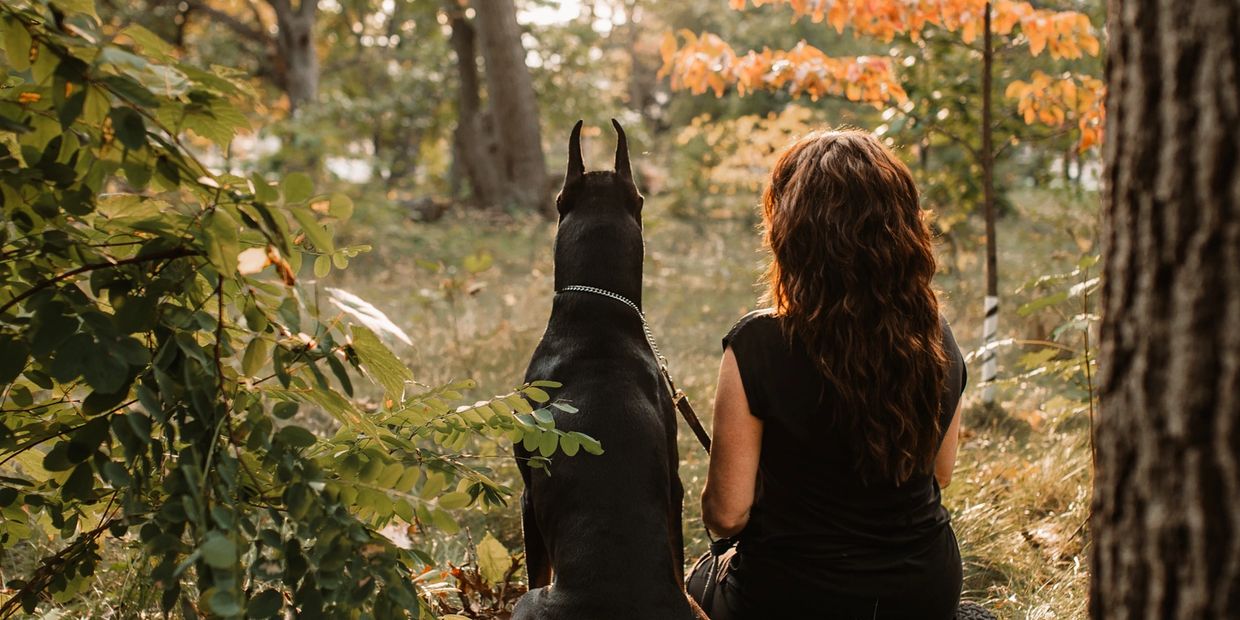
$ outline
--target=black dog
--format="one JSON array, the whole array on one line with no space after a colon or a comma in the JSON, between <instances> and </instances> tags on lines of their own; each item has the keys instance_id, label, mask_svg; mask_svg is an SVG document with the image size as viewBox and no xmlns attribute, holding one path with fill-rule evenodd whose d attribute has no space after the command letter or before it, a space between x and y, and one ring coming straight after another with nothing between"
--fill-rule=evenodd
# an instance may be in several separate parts
<instances>
[{"instance_id":1,"label":"black dog","mask_svg":"<svg viewBox=\"0 0 1240 620\"><path fill-rule=\"evenodd\" d=\"M522 500L526 558L531 591L518 600L513 619L632 620L687 620L697 617L683 590L682 488L678 473L675 415L672 402L646 338L639 313L622 302L599 294L562 290L571 285L597 287L641 304L643 249L641 218L642 198L633 182L624 130L613 120L618 136L615 171L585 172L580 145L580 120L572 130L567 175L557 201L559 224L555 249L555 297L548 326L527 370L527 380L551 379L564 383L555 397L575 404L578 413L554 412L556 429L582 432L601 441L603 455L555 456L551 473L526 466L530 454L518 444L515 451L525 485Z\"/></svg>"}]
</instances>

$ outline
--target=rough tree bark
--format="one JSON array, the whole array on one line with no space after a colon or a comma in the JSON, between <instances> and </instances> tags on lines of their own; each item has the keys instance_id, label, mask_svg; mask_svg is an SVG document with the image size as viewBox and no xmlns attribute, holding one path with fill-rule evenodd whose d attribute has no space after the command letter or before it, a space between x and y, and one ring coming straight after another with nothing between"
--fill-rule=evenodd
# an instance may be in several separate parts
<instances>
[{"instance_id":1,"label":"rough tree bark","mask_svg":"<svg viewBox=\"0 0 1240 620\"><path fill-rule=\"evenodd\" d=\"M488 125L480 96L481 87L477 63L476 33L459 0L444 0L451 30L450 42L456 56L458 80L457 106L458 120L453 143L454 162L469 182L473 201L480 206L495 206L502 202L504 181L499 172L498 157L498 144L485 129Z\"/></svg>"},{"instance_id":2,"label":"rough tree bark","mask_svg":"<svg viewBox=\"0 0 1240 620\"><path fill-rule=\"evenodd\" d=\"M499 143L499 156L506 194L511 201L524 208L553 212L549 194L545 159L542 149L537 101L529 70L525 63L526 53L521 40L521 30L516 18L514 0L485 0L473 3L485 67L488 100Z\"/></svg>"},{"instance_id":3,"label":"rough tree bark","mask_svg":"<svg viewBox=\"0 0 1240 620\"><path fill-rule=\"evenodd\" d=\"M1097 461L1094 498L1091 617L1101 619L1240 618L1240 162L1240 5L1233 0L1109 1L1109 19L1105 218L1106 277L1103 292L1101 407L1096 434Z\"/></svg>"}]
</instances>

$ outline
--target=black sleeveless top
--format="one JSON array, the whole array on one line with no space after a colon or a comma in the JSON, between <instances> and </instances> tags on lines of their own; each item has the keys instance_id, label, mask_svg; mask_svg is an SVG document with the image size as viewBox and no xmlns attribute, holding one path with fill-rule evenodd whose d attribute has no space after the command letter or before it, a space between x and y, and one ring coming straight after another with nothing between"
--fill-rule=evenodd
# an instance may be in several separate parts
<instances>
[{"instance_id":1,"label":"black sleeveless top","mask_svg":"<svg viewBox=\"0 0 1240 620\"><path fill-rule=\"evenodd\" d=\"M845 617L820 614L824 603L834 597L860 603L868 619L871 598L878 608L876 617L950 617L960 593L961 561L947 511L941 506L939 485L932 474L919 474L901 485L882 481L863 482L855 467L856 442L834 426L835 412L827 384L802 346L790 345L774 315L768 310L751 313L737 322L722 342L734 352L751 413L764 421L757 492L749 520L739 539L733 582L750 608L808 613L815 617ZM950 361L940 423L946 432L966 381L965 363L949 327L943 322L943 347Z\"/></svg>"}]
</instances>

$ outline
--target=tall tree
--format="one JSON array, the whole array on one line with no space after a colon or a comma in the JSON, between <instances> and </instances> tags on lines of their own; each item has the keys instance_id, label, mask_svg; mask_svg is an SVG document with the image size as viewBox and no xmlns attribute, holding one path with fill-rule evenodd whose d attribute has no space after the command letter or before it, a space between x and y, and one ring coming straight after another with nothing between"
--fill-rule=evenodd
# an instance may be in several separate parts
<instances>
[{"instance_id":1,"label":"tall tree","mask_svg":"<svg viewBox=\"0 0 1240 620\"><path fill-rule=\"evenodd\" d=\"M252 16L242 18L215 6L208 0L189 0L182 5L189 14L197 13L230 30L248 45L253 47L256 56L262 60L260 71L288 96L291 112L315 100L318 92L320 69L315 42L315 31L318 9L318 0L301 0L294 6L291 0L265 0L275 18L275 35L271 34L257 5L250 4Z\"/></svg>"},{"instance_id":2,"label":"tall tree","mask_svg":"<svg viewBox=\"0 0 1240 620\"><path fill-rule=\"evenodd\" d=\"M995 230L996 207L994 125L991 102L996 54L1024 47L1032 57L1046 50L1053 59L1074 59L1097 54L1099 45L1088 16L1080 12L1040 9L1025 1L945 0L934 2L907 2L896 0L836 0L830 3L795 0L731 0L733 9L779 3L789 5L797 17L830 24L839 33L850 27L853 34L889 42L898 36L915 45L943 32L956 34L956 41L972 51L979 33L982 37L982 67L969 67L971 74L941 82L968 85L981 74L980 144L974 145L960 135L935 125L932 113L912 104L888 61L880 56L831 57L803 40L792 49L752 51L740 55L716 34L684 32L666 35L662 73L671 75L672 88L686 88L697 94L712 89L718 97L731 85L742 95L755 90L789 91L793 96L840 97L853 101L884 105L962 147L983 172L983 206L987 230L986 293L984 302L983 369L984 401L992 402L997 369L995 354L998 329L998 254ZM1074 75L1052 87L1038 87L1050 77L1035 71L1030 82L1011 80L1004 93L1017 101L1026 122L1078 130L1082 150L1097 142L1101 130L1100 82L1087 76ZM966 93L955 93L943 101L967 100ZM1007 38L996 43L995 35Z\"/></svg>"},{"instance_id":3,"label":"tall tree","mask_svg":"<svg viewBox=\"0 0 1240 620\"><path fill-rule=\"evenodd\" d=\"M445 0L445 9L451 31L450 42L456 57L458 81L457 104L457 125L453 138L454 163L469 182L474 203L485 206L499 204L502 198L504 179L499 173L498 150L493 135L487 130L492 124L482 105L481 92L481 80L478 69L477 34L460 0Z\"/></svg>"},{"instance_id":4,"label":"tall tree","mask_svg":"<svg viewBox=\"0 0 1240 620\"><path fill-rule=\"evenodd\" d=\"M488 99L499 143L500 172L505 183L505 192L517 206L551 211L546 165L542 148L537 99L533 87L513 0L486 0L474 3L476 21L485 67Z\"/></svg>"},{"instance_id":5,"label":"tall tree","mask_svg":"<svg viewBox=\"0 0 1240 620\"><path fill-rule=\"evenodd\" d=\"M1107 112L1111 128L1105 146L1105 251L1107 275L1103 291L1101 410L1096 437L1097 461L1093 517L1092 618L1234 618L1240 616L1240 133L1240 6L1233 0L1184 0L1180 2L1131 2L1111 0Z\"/></svg>"},{"instance_id":6,"label":"tall tree","mask_svg":"<svg viewBox=\"0 0 1240 620\"><path fill-rule=\"evenodd\" d=\"M319 62L315 45L315 26L318 0L300 0L297 6L293 6L290 0L266 0L276 14L277 32L275 39L278 62L282 63L277 73L281 78L281 86L288 97L291 109L295 112L297 108L313 101L317 95L319 80Z\"/></svg>"}]
</instances>

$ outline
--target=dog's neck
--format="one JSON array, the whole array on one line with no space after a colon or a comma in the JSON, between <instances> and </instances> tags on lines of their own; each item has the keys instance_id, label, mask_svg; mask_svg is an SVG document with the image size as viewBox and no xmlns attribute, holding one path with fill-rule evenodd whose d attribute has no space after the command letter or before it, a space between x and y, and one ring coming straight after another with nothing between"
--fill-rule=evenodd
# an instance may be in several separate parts
<instances>
[{"instance_id":1,"label":"dog's neck","mask_svg":"<svg viewBox=\"0 0 1240 620\"><path fill-rule=\"evenodd\" d=\"M586 225L566 219L561 221L556 241L554 283L557 292L568 286L585 286L603 289L622 296L642 308L642 293L643 246L640 225L634 221L592 222Z\"/></svg>"}]
</instances>

